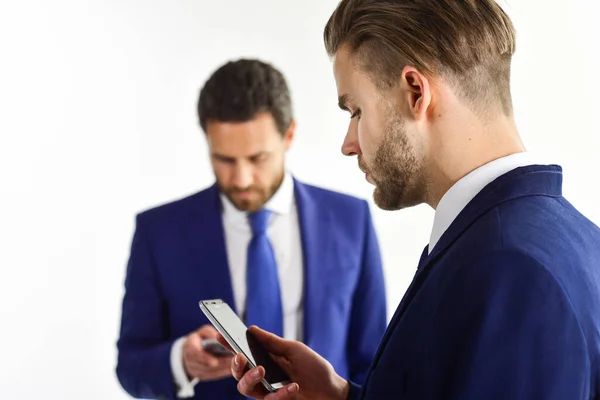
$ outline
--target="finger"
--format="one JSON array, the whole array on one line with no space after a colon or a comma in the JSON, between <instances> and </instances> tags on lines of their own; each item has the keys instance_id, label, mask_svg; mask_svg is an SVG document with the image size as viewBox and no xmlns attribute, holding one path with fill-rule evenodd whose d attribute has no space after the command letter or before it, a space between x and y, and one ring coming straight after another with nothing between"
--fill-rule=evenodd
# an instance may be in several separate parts
<instances>
[{"instance_id":1,"label":"finger","mask_svg":"<svg viewBox=\"0 0 600 400\"><path fill-rule=\"evenodd\" d=\"M186 366L190 371L193 370L199 371L204 374L215 373L221 373L226 372L231 376L231 359L219 358L218 361L218 365L214 367L210 367L203 363L199 362L196 360L191 360L187 361Z\"/></svg>"},{"instance_id":2,"label":"finger","mask_svg":"<svg viewBox=\"0 0 600 400\"><path fill-rule=\"evenodd\" d=\"M196 360L190 360L186 362L186 367L191 370L199 370L203 373L208 373L228 371L231 375L231 364L230 360L226 359L220 359L217 365L213 366L209 366L204 363L200 362Z\"/></svg>"},{"instance_id":3,"label":"finger","mask_svg":"<svg viewBox=\"0 0 600 400\"><path fill-rule=\"evenodd\" d=\"M245 374L242 377L238 382L238 391L245 396L262 399L267 393L266 389L264 387L261 382L264 377L265 373L264 369L260 366L254 368L250 370Z\"/></svg>"},{"instance_id":4,"label":"finger","mask_svg":"<svg viewBox=\"0 0 600 400\"><path fill-rule=\"evenodd\" d=\"M205 366L209 368L216 368L219 366L220 362L219 358L216 357L205 351L202 351L198 354L197 354L193 361L194 361Z\"/></svg>"},{"instance_id":5,"label":"finger","mask_svg":"<svg viewBox=\"0 0 600 400\"><path fill-rule=\"evenodd\" d=\"M203 347L200 339L198 335L194 334L189 334L183 346L183 356L184 360L189 361L198 360L196 359L200 358L203 352Z\"/></svg>"},{"instance_id":6,"label":"finger","mask_svg":"<svg viewBox=\"0 0 600 400\"><path fill-rule=\"evenodd\" d=\"M223 336L219 333L218 332L216 338L219 343L229 350L233 352L234 352L233 348L232 348Z\"/></svg>"},{"instance_id":7,"label":"finger","mask_svg":"<svg viewBox=\"0 0 600 400\"><path fill-rule=\"evenodd\" d=\"M227 377L231 377L231 370L229 369L211 370L207 370L203 368L189 368L189 374L194 377L198 378L203 381L219 380Z\"/></svg>"},{"instance_id":8,"label":"finger","mask_svg":"<svg viewBox=\"0 0 600 400\"><path fill-rule=\"evenodd\" d=\"M235 379L239 381L243 376L244 375L247 363L247 359L242 355L241 354L237 354L233 359L231 363L231 368L232 374Z\"/></svg>"},{"instance_id":9,"label":"finger","mask_svg":"<svg viewBox=\"0 0 600 400\"><path fill-rule=\"evenodd\" d=\"M219 358L218 365L219 366L214 367L213 369L217 371L228 371L231 375L231 358Z\"/></svg>"},{"instance_id":10,"label":"finger","mask_svg":"<svg viewBox=\"0 0 600 400\"><path fill-rule=\"evenodd\" d=\"M203 339L213 339L217 337L218 333L218 331L211 325L204 325L197 331L198 335Z\"/></svg>"},{"instance_id":11,"label":"finger","mask_svg":"<svg viewBox=\"0 0 600 400\"><path fill-rule=\"evenodd\" d=\"M256 326L251 326L249 329L250 334L252 334L265 348L268 351L274 355L283 356L287 356L291 353L290 342L276 335L261 329Z\"/></svg>"},{"instance_id":12,"label":"finger","mask_svg":"<svg viewBox=\"0 0 600 400\"><path fill-rule=\"evenodd\" d=\"M208 370L204 368L198 367L190 367L188 371L190 376L198 378L203 381L210 380L214 380L221 379L227 377L231 377L232 375L230 369Z\"/></svg>"},{"instance_id":13,"label":"finger","mask_svg":"<svg viewBox=\"0 0 600 400\"><path fill-rule=\"evenodd\" d=\"M191 349L195 349L200 350L202 349L201 337L195 332L190 334L189 334L186 341L186 345Z\"/></svg>"},{"instance_id":14,"label":"finger","mask_svg":"<svg viewBox=\"0 0 600 400\"><path fill-rule=\"evenodd\" d=\"M274 393L271 393L265 396L264 400L294 400L298 398L299 392L299 387L297 383L292 383L278 390Z\"/></svg>"}]
</instances>

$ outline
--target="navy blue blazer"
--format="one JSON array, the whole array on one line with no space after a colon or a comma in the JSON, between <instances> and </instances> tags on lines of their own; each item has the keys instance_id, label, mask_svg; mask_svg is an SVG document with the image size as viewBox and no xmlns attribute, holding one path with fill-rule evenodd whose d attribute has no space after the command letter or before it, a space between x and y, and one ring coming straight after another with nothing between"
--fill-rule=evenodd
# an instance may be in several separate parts
<instances>
[{"instance_id":1,"label":"navy blue blazer","mask_svg":"<svg viewBox=\"0 0 600 400\"><path fill-rule=\"evenodd\" d=\"M221 298L235 308L224 239L218 188L214 185L208 189L178 201L149 210L138 215L126 274L118 352L117 376L123 388L133 397L176 399L170 363L170 348L175 340L209 323L197 305L200 299ZM346 378L363 382L387 323L384 280L378 244L367 202L350 196L310 186L294 180L304 263L304 342L328 360ZM218 381L197 383L195 399L244 399L236 389L237 382L231 378Z\"/></svg>"},{"instance_id":2,"label":"navy blue blazer","mask_svg":"<svg viewBox=\"0 0 600 400\"><path fill-rule=\"evenodd\" d=\"M600 229L577 211L562 195L562 169L558 166L530 166L516 169L498 178L483 189L458 216L428 256L426 248L413 281L400 304L383 338L362 391L357 385L352 385L350 398L374 400L398 399L438 400L565 400L598 399L600 391Z\"/></svg>"}]
</instances>

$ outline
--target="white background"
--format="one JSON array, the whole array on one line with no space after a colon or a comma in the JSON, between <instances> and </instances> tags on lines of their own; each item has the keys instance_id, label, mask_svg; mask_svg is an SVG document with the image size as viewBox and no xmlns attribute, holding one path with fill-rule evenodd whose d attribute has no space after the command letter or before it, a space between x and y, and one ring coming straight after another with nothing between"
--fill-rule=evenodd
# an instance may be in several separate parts
<instances>
[{"instance_id":1,"label":"white background","mask_svg":"<svg viewBox=\"0 0 600 400\"><path fill-rule=\"evenodd\" d=\"M0 11L0 399L125 399L114 373L124 271L136 212L186 195L212 183L205 142L194 113L198 91L209 74L226 60L243 56L261 57L282 69L292 89L298 126L297 140L288 160L290 169L302 180L371 199L371 189L357 169L355 159L344 159L339 150L349 117L337 109L332 69L322 44L322 28L337 2L333 0L221 0L111 0L81 1L1 0ZM508 10L518 30L518 49L513 68L513 91L517 120L527 147L546 160L564 166L564 194L587 216L599 225L598 172L600 89L599 3L595 0L510 0ZM413 275L419 256L428 239L434 211L422 206L401 212L387 213L372 207L383 253L391 314Z\"/></svg>"}]
</instances>

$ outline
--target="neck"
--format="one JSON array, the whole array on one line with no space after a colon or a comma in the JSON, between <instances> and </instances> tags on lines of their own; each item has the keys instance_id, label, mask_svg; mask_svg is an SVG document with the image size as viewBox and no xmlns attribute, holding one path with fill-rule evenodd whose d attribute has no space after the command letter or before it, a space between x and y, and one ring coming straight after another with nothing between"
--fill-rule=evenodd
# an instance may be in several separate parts
<instances>
[{"instance_id":1,"label":"neck","mask_svg":"<svg viewBox=\"0 0 600 400\"><path fill-rule=\"evenodd\" d=\"M454 124L444 126L440 125L439 129L434 130L431 153L437 155L430 162L431 177L427 180L432 183L428 189L428 197L426 201L432 208L436 209L443 195L459 180L476 169L494 160L513 154L526 151L518 133L513 117L504 115L485 122L473 116L459 120Z\"/></svg>"}]
</instances>

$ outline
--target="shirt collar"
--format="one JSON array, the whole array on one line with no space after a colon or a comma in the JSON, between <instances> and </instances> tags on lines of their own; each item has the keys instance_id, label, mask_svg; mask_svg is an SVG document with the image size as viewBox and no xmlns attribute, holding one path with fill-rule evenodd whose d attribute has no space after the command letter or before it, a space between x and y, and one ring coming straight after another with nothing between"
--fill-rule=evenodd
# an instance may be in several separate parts
<instances>
[{"instance_id":1,"label":"shirt collar","mask_svg":"<svg viewBox=\"0 0 600 400\"><path fill-rule=\"evenodd\" d=\"M430 254L441 237L462 210L485 186L506 173L516 168L534 164L534 157L529 153L525 152L517 153L494 160L476 169L465 176L455 183L444 195L440 201L435 213L433 226L428 247L428 251Z\"/></svg>"},{"instance_id":2,"label":"shirt collar","mask_svg":"<svg viewBox=\"0 0 600 400\"><path fill-rule=\"evenodd\" d=\"M290 173L286 171L283 178L282 182L277 190L267 202L263 208L271 211L277 215L285 215L289 213L295 203L294 190L294 182ZM224 218L233 222L242 222L247 225L247 212L237 209L223 193L220 193L220 197L223 207L222 209Z\"/></svg>"}]
</instances>

